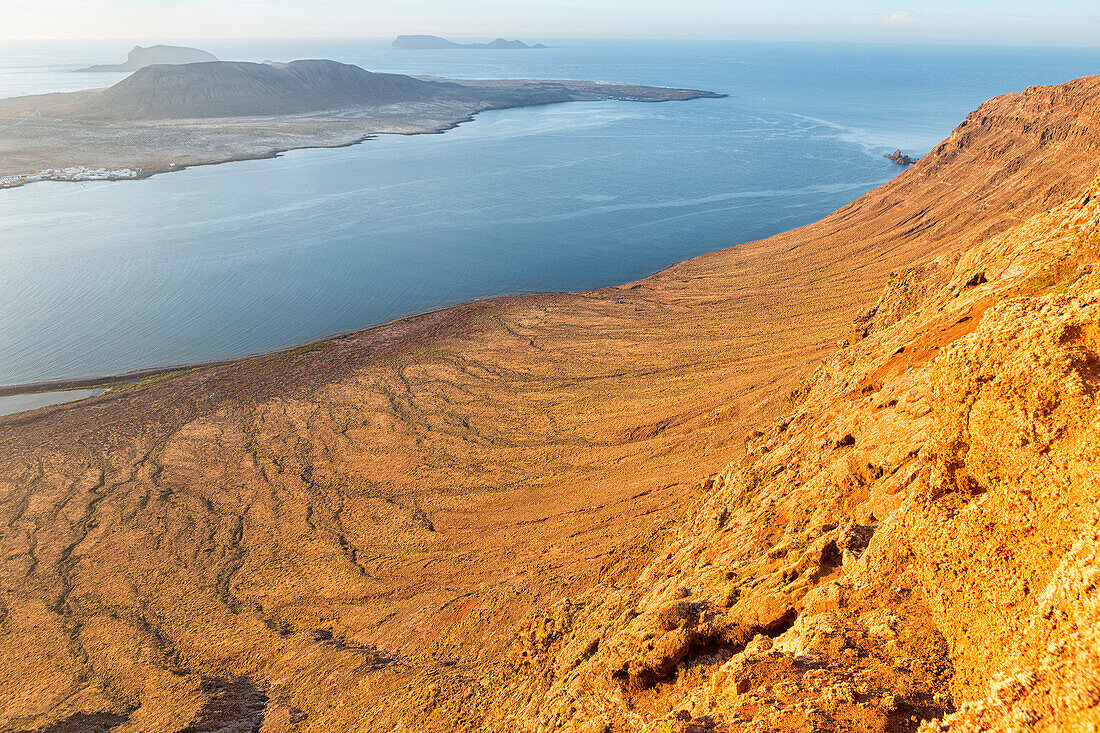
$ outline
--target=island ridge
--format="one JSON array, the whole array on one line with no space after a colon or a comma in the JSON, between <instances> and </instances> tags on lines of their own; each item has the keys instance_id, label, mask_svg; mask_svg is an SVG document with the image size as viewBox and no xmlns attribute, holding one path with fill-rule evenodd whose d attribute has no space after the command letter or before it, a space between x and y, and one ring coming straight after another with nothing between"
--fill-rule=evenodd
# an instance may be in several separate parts
<instances>
[{"instance_id":1,"label":"island ridge","mask_svg":"<svg viewBox=\"0 0 1100 733\"><path fill-rule=\"evenodd\" d=\"M0 99L0 189L42 180L79 180L140 178L189 166L268 157L291 149L347 146L381 133L415 134L445 131L486 110L580 101L678 101L725 96L714 92L585 81L499 80L457 81L372 73L356 66L328 60L306 60L280 64L223 62L146 66L108 89Z\"/></svg>"}]
</instances>

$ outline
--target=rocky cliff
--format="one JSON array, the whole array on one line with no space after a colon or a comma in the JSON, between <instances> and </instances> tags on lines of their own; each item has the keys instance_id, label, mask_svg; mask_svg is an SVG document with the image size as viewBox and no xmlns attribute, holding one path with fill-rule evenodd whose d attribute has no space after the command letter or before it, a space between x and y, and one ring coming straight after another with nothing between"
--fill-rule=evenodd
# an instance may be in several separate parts
<instances>
[{"instance_id":1,"label":"rocky cliff","mask_svg":"<svg viewBox=\"0 0 1100 733\"><path fill-rule=\"evenodd\" d=\"M131 384L84 403L0 419L0 497L4 550L0 574L0 728L9 729L183 730L958 731L1094 730L1100 719L1100 640L1096 639L1100 350L1100 183L1095 182L1100 78L1000 97L978 108L947 140L897 179L810 227L691 260L638 283L579 294L522 296L475 303L293 350Z\"/></svg>"}]
</instances>

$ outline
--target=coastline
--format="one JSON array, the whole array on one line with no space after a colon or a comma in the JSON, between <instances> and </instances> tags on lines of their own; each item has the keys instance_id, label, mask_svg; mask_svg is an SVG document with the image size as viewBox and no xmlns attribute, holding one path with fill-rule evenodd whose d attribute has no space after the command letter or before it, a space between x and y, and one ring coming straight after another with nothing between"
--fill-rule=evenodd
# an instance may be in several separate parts
<instances>
[{"instance_id":1,"label":"coastline","mask_svg":"<svg viewBox=\"0 0 1100 733\"><path fill-rule=\"evenodd\" d=\"M173 164L137 169L132 175L86 179L71 177L31 177L39 174L19 174L18 177L27 179L9 183L5 183L0 176L0 190L13 189L40 182L76 183L99 182L129 182L145 180L161 174L177 172L193 168L219 165L236 162L275 159L288 152L304 150L340 149L358 145L383 135L403 135L408 136L438 134L442 134L463 124L474 121L478 113L474 113L466 118L430 129L410 131L385 130L371 131L347 142L319 143L305 145L282 147L262 152L242 154L208 161L200 161L183 164Z\"/></svg>"},{"instance_id":2,"label":"coastline","mask_svg":"<svg viewBox=\"0 0 1100 733\"><path fill-rule=\"evenodd\" d=\"M65 94L41 95L0 100L0 149L19 150L21 161L0 169L0 191L39 182L134 181L195 167L251 160L273 159L289 151L350 147L384 134L408 135L441 134L474 120L481 112L584 101L620 101L650 103L724 97L728 95L708 91L597 82L573 82L514 80L464 80L461 84L494 92L523 89L532 85L561 85L568 97L534 98L518 103L436 101L424 103L400 103L376 107L333 110L318 113L259 118L240 117L107 122L49 117L50 111ZM89 92L72 92L75 97Z\"/></svg>"},{"instance_id":3,"label":"coastline","mask_svg":"<svg viewBox=\"0 0 1100 733\"><path fill-rule=\"evenodd\" d=\"M403 326L414 325L417 320L442 317L460 310L491 305L515 300L585 296L617 291L635 291L649 281L707 256L735 249L741 245L732 245L718 250L675 262L637 279L579 291L537 291L514 293L472 299L453 304L416 312L378 323L324 336L287 347L230 357L143 368L112 374L98 376L70 377L7 385L0 384L0 397L55 391L95 388L110 388L118 385L201 369L231 366L243 362L316 349L337 341L371 336L372 332ZM415 134L436 134L432 133L410 133Z\"/></svg>"},{"instance_id":4,"label":"coastline","mask_svg":"<svg viewBox=\"0 0 1100 733\"><path fill-rule=\"evenodd\" d=\"M481 298L410 314L379 323L364 326L283 348L228 357L169 365L146 367L120 373L50 379L6 385L0 384L0 397L66 390L108 387L208 367L218 367L257 358L268 357L320 345L333 340L365 335L373 330L386 328L414 319L503 298L565 294L577 294L564 291L519 293ZM383 135L419 135L442 134L474 121L482 112L566 103L559 101L479 109L460 118L439 122L416 129L384 129L358 133L353 138L331 142L315 141L309 144L281 147L264 151L184 164L168 164L131 171L132 175L98 179L113 182L143 180L158 175L196 167L251 160L273 159L295 150L334 149L354 146ZM596 99L590 101L631 101L643 103L654 103L668 101L685 101L702 98L723 98L728 95L692 90L646 87L651 90L688 95L682 99L677 97L644 99ZM0 170L0 189L17 188L36 182L51 181L64 183L89 182L86 178L34 177L5 184ZM571 84L587 84L617 88L639 89L633 86L602 82L565 82ZM612 283L588 292L631 286L639 280L618 284ZM505 80L463 81L471 84L502 85L511 83ZM673 264L645 276L650 277L680 263ZM0 137L2 137L4 119L0 119Z\"/></svg>"},{"instance_id":5,"label":"coastline","mask_svg":"<svg viewBox=\"0 0 1100 733\"><path fill-rule=\"evenodd\" d=\"M321 347L329 342L368 335L372 331L398 326L412 320L443 314L453 310L502 299L549 295L565 295L573 293L521 293L470 300L452 305L421 311L380 323L326 336L283 348L218 359L205 360L164 366L142 368L120 373L96 376L64 378L9 385L0 385L0 397L47 392L115 386L131 382L140 382L152 378L206 368L227 366L252 359L272 357ZM625 285L612 285L606 287L617 288Z\"/></svg>"}]
</instances>

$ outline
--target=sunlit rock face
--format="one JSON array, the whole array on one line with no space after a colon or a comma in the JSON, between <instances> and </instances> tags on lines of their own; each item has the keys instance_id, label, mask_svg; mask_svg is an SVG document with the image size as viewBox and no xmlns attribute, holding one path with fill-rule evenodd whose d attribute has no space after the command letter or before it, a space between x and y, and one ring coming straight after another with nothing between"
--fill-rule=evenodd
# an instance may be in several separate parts
<instances>
[{"instance_id":1,"label":"sunlit rock face","mask_svg":"<svg viewBox=\"0 0 1100 733\"><path fill-rule=\"evenodd\" d=\"M120 730L714 731L1091 730L1100 700L1097 586L1100 287L1095 115L1100 81L1090 79L994 99L977 110L943 144L890 183L810 227L691 260L638 283L579 294L518 296L470 304L295 349L125 385L85 402L0 418L0 507L5 551L0 569L0 728L29 731L59 724Z\"/></svg>"}]
</instances>

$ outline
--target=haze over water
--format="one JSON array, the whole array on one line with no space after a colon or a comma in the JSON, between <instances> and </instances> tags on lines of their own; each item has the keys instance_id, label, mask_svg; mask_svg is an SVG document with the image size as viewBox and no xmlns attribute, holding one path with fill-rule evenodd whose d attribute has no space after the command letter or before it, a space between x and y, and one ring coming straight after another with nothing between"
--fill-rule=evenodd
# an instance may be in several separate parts
<instances>
[{"instance_id":1,"label":"haze over water","mask_svg":"<svg viewBox=\"0 0 1100 733\"><path fill-rule=\"evenodd\" d=\"M880 156L897 147L919 156L947 136L968 112L989 96L1035 84L1060 82L1100 70L1100 52L1092 50L644 42L559 42L546 51L394 51L377 41L191 42L227 59L334 58L373 70L464 77L595 79L697 88L729 93L729 99L658 104L580 103L486 113L445 135L384 136L347 149L294 151L276 159L198 168L135 182L80 184L42 183L0 193L0 384L115 373L138 368L230 357L288 346L472 298L524 291L577 290L633 280L683 259L811 222L902 171ZM74 75L66 71L89 63L122 61L129 45L14 45L0 50L0 97L114 83L120 75Z\"/></svg>"}]
</instances>

